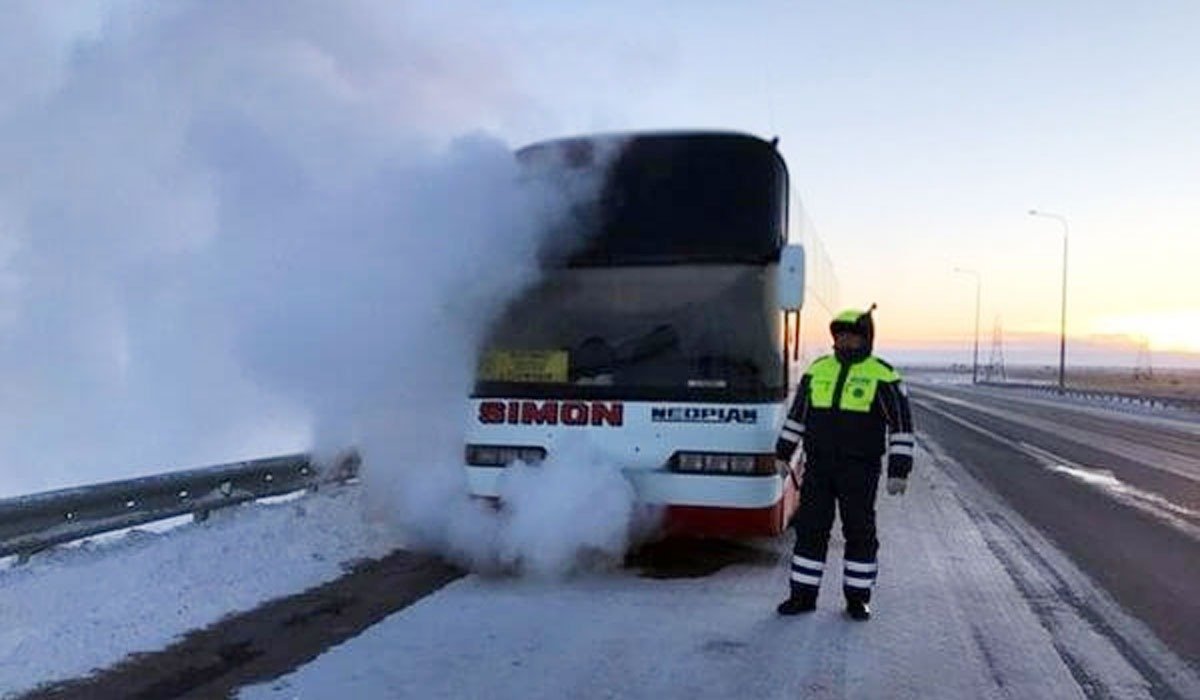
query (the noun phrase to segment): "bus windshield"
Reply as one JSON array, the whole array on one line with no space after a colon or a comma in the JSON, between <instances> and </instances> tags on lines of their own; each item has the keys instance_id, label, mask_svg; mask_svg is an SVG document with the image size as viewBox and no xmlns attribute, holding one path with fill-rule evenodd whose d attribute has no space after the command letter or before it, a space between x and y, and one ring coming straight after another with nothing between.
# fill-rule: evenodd
<instances>
[{"instance_id":1,"label":"bus windshield","mask_svg":"<svg viewBox=\"0 0 1200 700\"><path fill-rule=\"evenodd\" d=\"M494 324L482 354L475 394L479 397L552 397L696 400L757 401L778 400L786 391L779 341L781 332L775 302L774 266L728 264L610 267L574 267L549 271L538 285L511 303Z\"/></svg>"}]
</instances>

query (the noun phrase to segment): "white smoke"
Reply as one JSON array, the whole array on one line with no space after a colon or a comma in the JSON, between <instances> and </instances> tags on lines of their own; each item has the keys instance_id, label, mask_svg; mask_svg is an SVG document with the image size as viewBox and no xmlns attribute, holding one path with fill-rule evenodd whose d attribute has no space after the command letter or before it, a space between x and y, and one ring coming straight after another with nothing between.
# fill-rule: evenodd
<instances>
[{"instance_id":1,"label":"white smoke","mask_svg":"<svg viewBox=\"0 0 1200 700\"><path fill-rule=\"evenodd\" d=\"M559 444L545 461L533 466L519 462L509 466L501 477L499 502L491 504L466 498L460 470L437 470L437 478L403 479L400 485L408 487L401 493L408 533L416 544L445 553L451 559L471 569L486 572L515 572L540 578L556 578L580 571L618 566L628 547L652 535L659 513L636 503L632 486L622 474L619 465L601 457L583 442Z\"/></svg>"},{"instance_id":2,"label":"white smoke","mask_svg":"<svg viewBox=\"0 0 1200 700\"><path fill-rule=\"evenodd\" d=\"M407 525L414 542L436 543L466 561L551 573L570 569L580 548L618 554L627 536L632 495L613 469L590 470L605 483L587 484L575 453L538 471L516 468L506 488L511 507L499 513L466 499L462 469L462 424L481 332L506 299L533 280L539 238L564 202L519 184L509 144L474 128L502 121L521 93L505 79L503 51L476 47L468 61L439 45L440 27L424 26L401 5L363 0L339 3L123 2L65 42L61 21L35 2L16 3L0 34L0 45L18 39L40 63L27 77L5 72L0 113L0 332L0 495L308 448L326 454L354 445L362 452L373 508Z\"/></svg>"},{"instance_id":3,"label":"white smoke","mask_svg":"<svg viewBox=\"0 0 1200 700\"><path fill-rule=\"evenodd\" d=\"M577 567L619 562L630 540L631 528L637 515L633 508L634 496L632 486L621 474L619 465L599 459L585 447L560 445L554 457L536 467L518 464L506 471L500 490L506 518L499 550L502 562L541 576L553 576Z\"/></svg>"}]
</instances>

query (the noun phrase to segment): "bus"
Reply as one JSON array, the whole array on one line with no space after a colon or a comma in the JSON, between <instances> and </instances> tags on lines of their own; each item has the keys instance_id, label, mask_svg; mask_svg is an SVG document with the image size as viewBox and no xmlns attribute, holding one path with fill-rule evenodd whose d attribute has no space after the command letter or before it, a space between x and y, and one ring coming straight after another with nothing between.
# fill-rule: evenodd
<instances>
[{"instance_id":1,"label":"bus","mask_svg":"<svg viewBox=\"0 0 1200 700\"><path fill-rule=\"evenodd\" d=\"M557 445L583 440L605 458L620 464L640 502L662 507L662 527L670 534L735 537L770 536L784 531L798 501L798 465L778 465L773 449L808 351L803 347L801 314L805 293L805 245L789 241L789 174L775 143L737 132L666 132L578 137L537 143L516 152L530 175L558 183L590 181L590 196L574 206L543 252L541 279L509 303L492 325L483 346L467 418L466 470L471 495L496 498L504 469L518 460L533 464L554 453Z\"/></svg>"}]
</instances>

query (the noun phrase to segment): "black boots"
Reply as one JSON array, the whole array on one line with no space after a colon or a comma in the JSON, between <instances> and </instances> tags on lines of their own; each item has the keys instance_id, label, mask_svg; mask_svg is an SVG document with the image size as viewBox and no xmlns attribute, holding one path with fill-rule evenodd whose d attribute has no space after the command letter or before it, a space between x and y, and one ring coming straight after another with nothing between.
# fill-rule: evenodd
<instances>
[{"instance_id":1,"label":"black boots","mask_svg":"<svg viewBox=\"0 0 1200 700\"><path fill-rule=\"evenodd\" d=\"M812 611L816 609L816 595L807 593L794 593L776 607L779 615L789 616Z\"/></svg>"},{"instance_id":2,"label":"black boots","mask_svg":"<svg viewBox=\"0 0 1200 700\"><path fill-rule=\"evenodd\" d=\"M858 621L864 621L869 620L871 614L869 604L861 600L847 600L846 607L846 612L851 619Z\"/></svg>"},{"instance_id":3,"label":"black boots","mask_svg":"<svg viewBox=\"0 0 1200 700\"><path fill-rule=\"evenodd\" d=\"M788 616L811 612L816 609L817 596L815 591L801 590L793 590L790 596L776 607L779 615ZM860 598L846 600L846 614L852 619L858 621L870 620L871 614L869 602Z\"/></svg>"}]
</instances>

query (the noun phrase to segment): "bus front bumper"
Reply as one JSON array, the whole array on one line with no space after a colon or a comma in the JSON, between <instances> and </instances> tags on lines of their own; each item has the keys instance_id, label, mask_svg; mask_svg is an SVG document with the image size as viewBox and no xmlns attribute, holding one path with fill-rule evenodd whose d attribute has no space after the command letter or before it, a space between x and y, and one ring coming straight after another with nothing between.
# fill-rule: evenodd
<instances>
[{"instance_id":1,"label":"bus front bumper","mask_svg":"<svg viewBox=\"0 0 1200 700\"><path fill-rule=\"evenodd\" d=\"M662 530L667 534L740 537L777 535L785 529L798 501L797 489L792 479L775 475L682 474L663 470L625 469L622 473L633 486L639 503L663 506ZM467 466L466 470L470 492L473 496L499 499L504 468Z\"/></svg>"}]
</instances>

